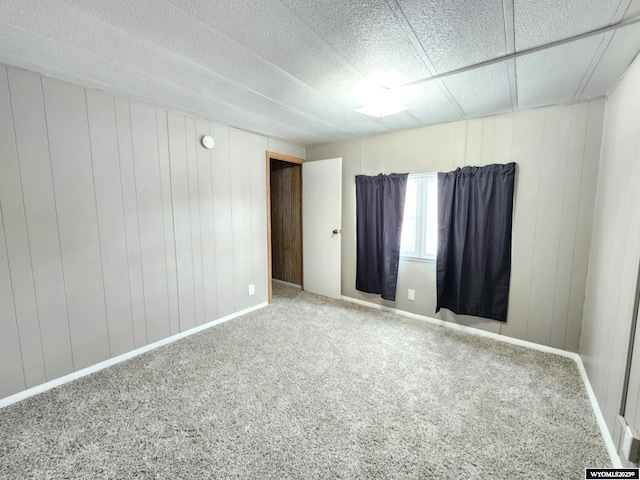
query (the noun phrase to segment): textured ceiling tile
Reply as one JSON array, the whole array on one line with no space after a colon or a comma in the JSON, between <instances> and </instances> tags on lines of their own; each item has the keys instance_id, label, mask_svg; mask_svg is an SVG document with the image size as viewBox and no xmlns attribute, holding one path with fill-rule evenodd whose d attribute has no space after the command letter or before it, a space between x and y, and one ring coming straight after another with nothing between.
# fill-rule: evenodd
<instances>
[{"instance_id":1,"label":"textured ceiling tile","mask_svg":"<svg viewBox=\"0 0 640 480\"><path fill-rule=\"evenodd\" d=\"M70 9L65 12L66 23L74 25L81 24L86 27L81 29L64 28L57 22L50 22L50 3L46 2L39 11L39 15L26 19L16 19L14 24L18 27L29 28L34 33L79 50L88 51L99 57L138 72L145 72L178 88L192 91L206 98L227 104L259 116L320 134L333 135L341 133L338 128L287 108L254 92L246 90L239 85L180 57L160 51L155 47L143 43L104 23Z\"/></svg>"},{"instance_id":2,"label":"textured ceiling tile","mask_svg":"<svg viewBox=\"0 0 640 480\"><path fill-rule=\"evenodd\" d=\"M288 7L353 66L365 76L374 71L388 72L394 70L406 77L409 81L430 76L423 61L385 0L373 0L354 2L346 2L342 0L319 0L311 2L307 0L281 0Z\"/></svg>"},{"instance_id":3,"label":"textured ceiling tile","mask_svg":"<svg viewBox=\"0 0 640 480\"><path fill-rule=\"evenodd\" d=\"M506 54L505 29L502 0L397 0L438 73L442 73L504 55Z\"/></svg>"},{"instance_id":4,"label":"textured ceiling tile","mask_svg":"<svg viewBox=\"0 0 640 480\"><path fill-rule=\"evenodd\" d=\"M368 75L372 72L397 72L409 81L429 77L430 73L421 56L417 51L386 1L382 0L372 0L357 2L345 2L341 0L325 0L310 2L303 0L282 0L286 5L351 64L360 71ZM411 102L409 113L429 125L441 118L459 118L457 107L437 84L429 84L429 91L421 96L422 102ZM377 122L392 130L399 128L413 128L420 125L408 120L400 121L401 115L393 119L383 119Z\"/></svg>"},{"instance_id":5,"label":"textured ceiling tile","mask_svg":"<svg viewBox=\"0 0 640 480\"><path fill-rule=\"evenodd\" d=\"M343 103L349 108L358 108L357 102L349 97L350 88L363 78L362 74L348 64L342 57L278 0L266 0L259 2L243 0L212 2L208 0L171 0L174 4L202 20L257 54L274 65L326 95Z\"/></svg>"},{"instance_id":6,"label":"textured ceiling tile","mask_svg":"<svg viewBox=\"0 0 640 480\"><path fill-rule=\"evenodd\" d=\"M516 43L517 51L527 49L577 35L582 33L609 25L613 19L621 0L566 0L562 1L554 0L514 0Z\"/></svg>"},{"instance_id":7,"label":"textured ceiling tile","mask_svg":"<svg viewBox=\"0 0 640 480\"><path fill-rule=\"evenodd\" d=\"M71 49L25 32L0 24L0 43L8 48L0 53L0 62L30 69L34 63L40 66L37 71L71 81L78 78L93 79L98 78L104 90L117 95L127 96L178 110L188 110L206 118L233 126L280 138L290 139L301 143L317 141L321 136L313 132L282 124L218 101L204 98L193 91L186 91L148 75L126 69L74 49ZM148 91L159 92L161 100L151 99L146 95ZM41 57L35 58L30 57L32 51L40 52ZM66 72L71 72L74 78L67 77ZM11 51L12 55L7 55L5 51Z\"/></svg>"},{"instance_id":8,"label":"textured ceiling tile","mask_svg":"<svg viewBox=\"0 0 640 480\"><path fill-rule=\"evenodd\" d=\"M327 95L321 93L233 41L210 26L170 4L164 4L165 8L157 8L156 0L138 0L133 6L126 0L65 0L73 7L94 16L147 42L180 56L281 104L300 112L309 112L317 119L358 135L364 135L383 131L381 127L370 120L361 118L348 109L337 104Z\"/></svg>"},{"instance_id":9,"label":"textured ceiling tile","mask_svg":"<svg viewBox=\"0 0 640 480\"><path fill-rule=\"evenodd\" d=\"M363 105L348 94L352 86L374 70L395 70L411 80L428 76L429 69L443 72L503 55L514 43L506 43L502 0L357 0L353 2L284 0L62 0L3 0L0 4L0 60L124 96L183 111L248 130L300 143L315 143L461 119L460 104L469 118L506 111L509 87L502 64L424 85L424 93L409 105L409 111L387 118L373 119L352 111ZM637 31L616 34L608 49L595 38L515 60L520 109L570 101L580 93L584 98L609 91L639 47L636 41ZM619 19L630 0L515 1L516 48L537 45L602 26ZM600 63L594 54L606 51Z\"/></svg>"},{"instance_id":10,"label":"textured ceiling tile","mask_svg":"<svg viewBox=\"0 0 640 480\"><path fill-rule=\"evenodd\" d=\"M449 90L469 117L484 116L512 111L512 106L510 88L509 71L507 63L503 62L443 79Z\"/></svg>"},{"instance_id":11,"label":"textured ceiling tile","mask_svg":"<svg viewBox=\"0 0 640 480\"><path fill-rule=\"evenodd\" d=\"M549 105L566 103L571 102L576 93L593 57L594 51L602 40L602 34L522 57L516 59L519 110Z\"/></svg>"},{"instance_id":12,"label":"textured ceiling tile","mask_svg":"<svg viewBox=\"0 0 640 480\"><path fill-rule=\"evenodd\" d=\"M409 104L409 113L423 122L422 125L431 125L439 123L445 123L461 119L462 118L458 109L434 82L428 82L422 85L423 91L420 96Z\"/></svg>"},{"instance_id":13,"label":"textured ceiling tile","mask_svg":"<svg viewBox=\"0 0 640 480\"><path fill-rule=\"evenodd\" d=\"M580 97L581 100L588 99L609 94L627 68L636 56L640 48L640 24L636 24L616 31L608 47L593 73Z\"/></svg>"}]
</instances>

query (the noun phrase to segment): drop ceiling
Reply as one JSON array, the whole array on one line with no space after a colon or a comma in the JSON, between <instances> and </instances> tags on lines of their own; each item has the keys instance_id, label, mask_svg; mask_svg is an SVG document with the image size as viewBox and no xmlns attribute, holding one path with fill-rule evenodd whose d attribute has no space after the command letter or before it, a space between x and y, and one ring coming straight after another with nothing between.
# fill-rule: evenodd
<instances>
[{"instance_id":1,"label":"drop ceiling","mask_svg":"<svg viewBox=\"0 0 640 480\"><path fill-rule=\"evenodd\" d=\"M580 101L608 94L640 50L640 23L424 83L421 95L403 112L383 118L369 117L354 111L364 105L350 94L352 87L373 72L397 72L410 81L424 79L603 28L640 15L639 0L212 0L1 0L0 5L0 61L93 88L185 112L236 127L304 145L308 145L544 106Z\"/></svg>"}]
</instances>

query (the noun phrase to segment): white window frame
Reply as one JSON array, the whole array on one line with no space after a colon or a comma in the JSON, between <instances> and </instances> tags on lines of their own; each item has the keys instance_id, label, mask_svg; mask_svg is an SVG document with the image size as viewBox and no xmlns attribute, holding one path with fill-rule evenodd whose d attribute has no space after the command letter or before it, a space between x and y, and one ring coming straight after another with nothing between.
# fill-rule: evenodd
<instances>
[{"instance_id":1,"label":"white window frame","mask_svg":"<svg viewBox=\"0 0 640 480\"><path fill-rule=\"evenodd\" d=\"M408 179L417 181L416 211L416 215L414 235L414 249L401 248L400 257L405 260L435 262L436 258L436 253L426 253L426 247L427 223L427 209L432 208L436 209L437 216L437 201L435 205L427 205L428 189L429 182L436 180L435 184L437 189L437 173L424 173L422 174L410 174Z\"/></svg>"}]
</instances>

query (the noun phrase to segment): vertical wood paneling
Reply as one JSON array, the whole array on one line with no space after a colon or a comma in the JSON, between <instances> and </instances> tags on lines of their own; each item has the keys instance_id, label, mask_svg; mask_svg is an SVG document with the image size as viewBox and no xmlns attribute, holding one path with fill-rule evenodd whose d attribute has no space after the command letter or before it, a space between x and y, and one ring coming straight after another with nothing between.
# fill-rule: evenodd
<instances>
[{"instance_id":1,"label":"vertical wood paneling","mask_svg":"<svg viewBox=\"0 0 640 480\"><path fill-rule=\"evenodd\" d=\"M514 115L504 115L502 116L496 117L493 135L494 148L493 149L493 158L487 163L509 163L513 161L513 154L512 149L514 126Z\"/></svg>"},{"instance_id":2,"label":"vertical wood paneling","mask_svg":"<svg viewBox=\"0 0 640 480\"><path fill-rule=\"evenodd\" d=\"M636 59L607 100L600 168L598 174L593 233L591 240L580 350L588 376L610 432L619 440L615 434L620 432L617 416L624 386L624 378L633 314L633 304L636 298L637 270L640 260L640 221L636 210L640 202L640 98L637 86L640 80L640 63ZM625 418L635 429L633 413L637 399L638 369L633 367L639 357L637 336L633 354ZM597 139L590 139L591 128L597 128L597 111L604 107L598 101L590 105L587 145ZM584 174L585 180L581 186L582 192L589 189L588 175L595 169L594 161L586 161ZM578 224L580 230L584 218L580 210ZM576 248L585 249L585 242L579 242Z\"/></svg>"},{"instance_id":3,"label":"vertical wood paneling","mask_svg":"<svg viewBox=\"0 0 640 480\"><path fill-rule=\"evenodd\" d=\"M19 70L9 69L17 148L20 161L20 168L24 207L29 235L29 246L42 343L42 355L44 359L47 379L59 377L73 371L73 362L64 284L64 279L58 233L57 220L48 142L40 76Z\"/></svg>"},{"instance_id":4,"label":"vertical wood paneling","mask_svg":"<svg viewBox=\"0 0 640 480\"><path fill-rule=\"evenodd\" d=\"M213 221L213 193L212 188L211 151L198 144L196 150L200 207L199 211L200 217L199 221L200 227L202 251L203 284L204 298L204 316L206 323L217 318L217 292L215 246L215 235ZM197 137L210 134L209 122L205 120L196 120L196 127Z\"/></svg>"},{"instance_id":5,"label":"vertical wood paneling","mask_svg":"<svg viewBox=\"0 0 640 480\"><path fill-rule=\"evenodd\" d=\"M578 352L583 316L583 307L585 303L585 294L589 261L589 253L591 245L591 233L594 222L594 208L603 129L605 100L601 99L588 102L588 119L585 137L584 160L580 188L580 199L577 219L572 280L571 284L569 313L566 337L566 348L571 351Z\"/></svg>"},{"instance_id":6,"label":"vertical wood paneling","mask_svg":"<svg viewBox=\"0 0 640 480\"><path fill-rule=\"evenodd\" d=\"M191 249L193 261L193 270L196 325L202 325L205 321L204 291L203 270L203 262L201 236L201 228L199 182L198 166L196 149L198 144L198 135L195 128L195 119L191 117L185 117L186 133L186 149L189 187L189 196L191 231Z\"/></svg>"},{"instance_id":7,"label":"vertical wood paneling","mask_svg":"<svg viewBox=\"0 0 640 480\"><path fill-rule=\"evenodd\" d=\"M2 202L0 201L0 333L0 398L20 391L26 387L22 363L18 330L12 290L5 236L4 224L2 212ZM8 98L7 80L5 69L0 69L0 155L4 159L5 151L12 142L10 136L13 132L11 124L10 112Z\"/></svg>"},{"instance_id":8,"label":"vertical wood paneling","mask_svg":"<svg viewBox=\"0 0 640 480\"><path fill-rule=\"evenodd\" d=\"M640 140L638 136L640 120L640 102L636 101L626 105L625 112L627 116L623 124L636 126L635 132L627 130L624 135L628 141L614 149L623 161L621 172L625 179L625 183L619 182L617 186L624 191L616 218L617 225L615 231L624 237L622 249L614 251L620 256L613 261L618 264L617 277L619 284L617 291L617 309L612 312L614 318L618 319L618 328L609 328L607 342L603 345L605 354L609 353L609 361L605 370L606 386L606 398L603 409L605 419L609 425L616 423L624 382L624 369L620 367L626 364L628 351L625 347L628 343L632 324L635 319L634 312L640 265L640 217L636 214L630 215L626 212L634 212L640 203ZM639 426L637 416L633 415L634 405L636 412L640 413L640 405L636 405L638 398L627 397L629 404L626 410L630 414L627 420L636 431ZM637 363L640 352L640 344L634 344L631 361L633 370L633 363ZM638 375L629 377L629 384L640 381Z\"/></svg>"},{"instance_id":9,"label":"vertical wood paneling","mask_svg":"<svg viewBox=\"0 0 640 480\"><path fill-rule=\"evenodd\" d=\"M232 220L233 255L234 265L233 276L234 288L235 310L242 310L248 306L248 294L246 276L246 267L247 261L245 253L246 249L244 179L244 170L242 162L244 161L243 148L243 135L241 131L231 127L229 131L230 151L231 200Z\"/></svg>"},{"instance_id":10,"label":"vertical wood paneling","mask_svg":"<svg viewBox=\"0 0 640 480\"><path fill-rule=\"evenodd\" d=\"M512 268L507 323L501 326L501 332L506 335L524 339L527 333L527 324L529 308L529 296L531 288L531 277L533 258L535 230L535 222L539 192L539 185L545 114L544 110L536 110L515 115L513 129L512 158L517 163L512 240Z\"/></svg>"},{"instance_id":11,"label":"vertical wood paneling","mask_svg":"<svg viewBox=\"0 0 640 480\"><path fill-rule=\"evenodd\" d=\"M565 180L563 192L560 239L556 267L555 290L551 326L550 345L559 348L565 348L569 307L571 283L573 276L573 266L580 195L580 188L584 159L584 153L589 107L588 103L581 103L573 106L571 111L570 128L568 140L568 154Z\"/></svg>"},{"instance_id":12,"label":"vertical wood paneling","mask_svg":"<svg viewBox=\"0 0 640 480\"><path fill-rule=\"evenodd\" d=\"M7 255L13 294L13 301L19 334L25 380L28 387L42 383L46 378L36 300L23 198L20 170L16 148L14 128L11 115L12 107L9 97L9 84L4 67L0 76L0 133L1 137L0 148L0 205L2 209ZM14 69L9 69L10 83L15 82Z\"/></svg>"},{"instance_id":13,"label":"vertical wood paneling","mask_svg":"<svg viewBox=\"0 0 640 480\"><path fill-rule=\"evenodd\" d=\"M253 228L251 223L253 206L252 201L252 194L250 186L251 152L251 139L254 134L244 131L241 136L242 142L242 173L243 207L244 212L243 216L244 222L244 227L243 227L245 243L245 280L246 284L245 289L246 294L245 299L246 299L245 308L252 305L255 297L249 298L248 291L248 285L253 284L255 289L252 240L253 240Z\"/></svg>"},{"instance_id":14,"label":"vertical wood paneling","mask_svg":"<svg viewBox=\"0 0 640 480\"><path fill-rule=\"evenodd\" d=\"M146 321L148 342L154 342L170 335L170 324L167 294L167 277L166 256L164 243L164 222L157 134L157 118L155 108L146 105L131 103L131 124L139 225Z\"/></svg>"},{"instance_id":15,"label":"vertical wood paneling","mask_svg":"<svg viewBox=\"0 0 640 480\"><path fill-rule=\"evenodd\" d=\"M490 117L483 119L481 156L480 165L487 165L497 163L495 159L496 141L495 137L496 133L496 117Z\"/></svg>"},{"instance_id":16,"label":"vertical wood paneling","mask_svg":"<svg viewBox=\"0 0 640 480\"><path fill-rule=\"evenodd\" d=\"M425 135L425 132L418 132L424 139L424 149L420 148L417 152L412 155L412 161L407 162L417 165L409 170L412 173L439 172L447 172L454 169L457 145L456 133L456 126L453 124L447 124L438 126ZM462 135L466 136L466 129ZM421 161L416 161L417 157Z\"/></svg>"},{"instance_id":17,"label":"vertical wood paneling","mask_svg":"<svg viewBox=\"0 0 640 480\"><path fill-rule=\"evenodd\" d=\"M106 359L110 356L99 237L85 97L85 91L66 83L43 77L43 88L57 211L71 336L75 369L82 368Z\"/></svg>"},{"instance_id":18,"label":"vertical wood paneling","mask_svg":"<svg viewBox=\"0 0 640 480\"><path fill-rule=\"evenodd\" d=\"M178 294L174 232L173 205L172 200L171 177L169 154L169 141L167 111L162 109L157 109L158 149L159 158L164 226L164 242L166 259L167 277L167 293L170 323L170 330L172 335L180 332L178 304Z\"/></svg>"},{"instance_id":19,"label":"vertical wood paneling","mask_svg":"<svg viewBox=\"0 0 640 480\"><path fill-rule=\"evenodd\" d=\"M129 272L129 285L131 301L132 328L134 335L134 344L136 348L147 344L146 317L145 309L139 229L135 171L133 159L133 147L131 131L130 103L123 99L115 98L116 121L121 178L122 198L124 213L128 268Z\"/></svg>"},{"instance_id":20,"label":"vertical wood paneling","mask_svg":"<svg viewBox=\"0 0 640 480\"><path fill-rule=\"evenodd\" d=\"M134 349L133 322L131 312L131 295L129 287L129 269L127 255L127 248L121 178L116 125L115 106L111 96L96 91L87 91L87 101L89 130L93 163L94 179L100 238L109 337L112 357Z\"/></svg>"},{"instance_id":21,"label":"vertical wood paneling","mask_svg":"<svg viewBox=\"0 0 640 480\"><path fill-rule=\"evenodd\" d=\"M180 331L184 331L196 326L193 265L190 200L189 193L189 175L187 161L185 116L177 113L169 112L168 118L169 143L174 222L174 229L176 254L180 327Z\"/></svg>"},{"instance_id":22,"label":"vertical wood paneling","mask_svg":"<svg viewBox=\"0 0 640 480\"><path fill-rule=\"evenodd\" d=\"M0 306L0 397L9 395L168 336L267 300L266 193L264 159L268 138L213 123L122 99L17 69L0 68ZM211 133L217 141L214 151L199 148L199 134ZM304 157L304 149L277 140L279 150ZM256 296L248 296L247 284L255 284Z\"/></svg>"},{"instance_id":23,"label":"vertical wood paneling","mask_svg":"<svg viewBox=\"0 0 640 480\"><path fill-rule=\"evenodd\" d=\"M455 134L453 158L453 165L460 166L465 166L467 129L468 129L468 122L458 122L454 124L455 126Z\"/></svg>"},{"instance_id":24,"label":"vertical wood paneling","mask_svg":"<svg viewBox=\"0 0 640 480\"><path fill-rule=\"evenodd\" d=\"M615 327L620 328L619 322L614 313L617 309L618 291L621 286L618 282L621 257L619 255L622 239L615 238L617 221L621 202L624 196L628 178L623 169L625 152L619 152L605 130L605 137L602 150L602 160L609 158L606 168L602 168L598 176L597 195L594 218L594 228L588 270L588 282L585 301L585 316L583 326L584 331L581 337L580 350L583 355L585 366L597 397L603 408L606 400L607 390L606 368L608 362L595 360L609 357L607 340L611 325L607 322L598 320L609 317L617 320ZM607 128L617 131L623 128L619 119L607 112Z\"/></svg>"},{"instance_id":25,"label":"vertical wood paneling","mask_svg":"<svg viewBox=\"0 0 640 480\"><path fill-rule=\"evenodd\" d=\"M217 284L217 312L220 317L225 316L235 311L235 286L233 278L235 272L233 242L231 191L230 152L229 127L217 124L211 124L211 134L216 143L212 153L212 176L215 241Z\"/></svg>"},{"instance_id":26,"label":"vertical wood paneling","mask_svg":"<svg viewBox=\"0 0 640 480\"><path fill-rule=\"evenodd\" d=\"M600 297L595 316L596 321L609 314L614 323L613 329L609 322L597 321L595 327L591 329L592 343L587 349L595 358L606 359L591 367L595 389L606 421L611 426L615 420L615 403L619 401L621 384L612 385L612 381L622 370L626 358L620 358L621 351L626 348L632 317L629 306L635 299L635 290L639 260L635 251L640 242L637 227L637 215L629 215L640 203L635 192L640 179L637 173L638 132L628 128L629 125L637 125L640 118L640 104L636 101L622 104L607 113L607 128L616 135L615 139L607 137L603 150L603 167L598 186L599 196L604 197L601 202L602 228L607 230L599 236L597 245L599 269L594 271L600 273L598 290L592 292L594 298ZM628 249L630 240L634 248Z\"/></svg>"},{"instance_id":27,"label":"vertical wood paneling","mask_svg":"<svg viewBox=\"0 0 640 480\"><path fill-rule=\"evenodd\" d=\"M562 209L567 162L567 157L570 129L571 109L562 107L546 110L543 148L539 187L545 194L539 195L535 228L535 243L531 279L531 291L528 321L527 340L546 345L550 345L556 284L560 237L562 229Z\"/></svg>"},{"instance_id":28,"label":"vertical wood paneling","mask_svg":"<svg viewBox=\"0 0 640 480\"><path fill-rule=\"evenodd\" d=\"M25 384L20 347L20 342L17 325L11 285L2 214L0 208L0 306L0 330L2 334L0 338L0 398L19 392L25 388Z\"/></svg>"},{"instance_id":29,"label":"vertical wood paneling","mask_svg":"<svg viewBox=\"0 0 640 480\"><path fill-rule=\"evenodd\" d=\"M472 120L468 122L467 131L465 157L465 161L464 166L478 166L482 161L482 155L483 125L484 119L478 119L476 120Z\"/></svg>"}]
</instances>

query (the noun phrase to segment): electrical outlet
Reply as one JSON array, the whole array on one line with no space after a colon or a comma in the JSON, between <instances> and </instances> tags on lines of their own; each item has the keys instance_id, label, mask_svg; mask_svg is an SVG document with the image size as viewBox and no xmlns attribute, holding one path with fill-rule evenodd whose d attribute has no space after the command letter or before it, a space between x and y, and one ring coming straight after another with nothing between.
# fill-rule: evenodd
<instances>
[{"instance_id":1,"label":"electrical outlet","mask_svg":"<svg viewBox=\"0 0 640 480\"><path fill-rule=\"evenodd\" d=\"M248 291L250 296L254 295L255 293L255 286L254 284L250 284L248 287Z\"/></svg>"},{"instance_id":2,"label":"electrical outlet","mask_svg":"<svg viewBox=\"0 0 640 480\"><path fill-rule=\"evenodd\" d=\"M413 289L408 289L408 300L415 301L415 290Z\"/></svg>"}]
</instances>

